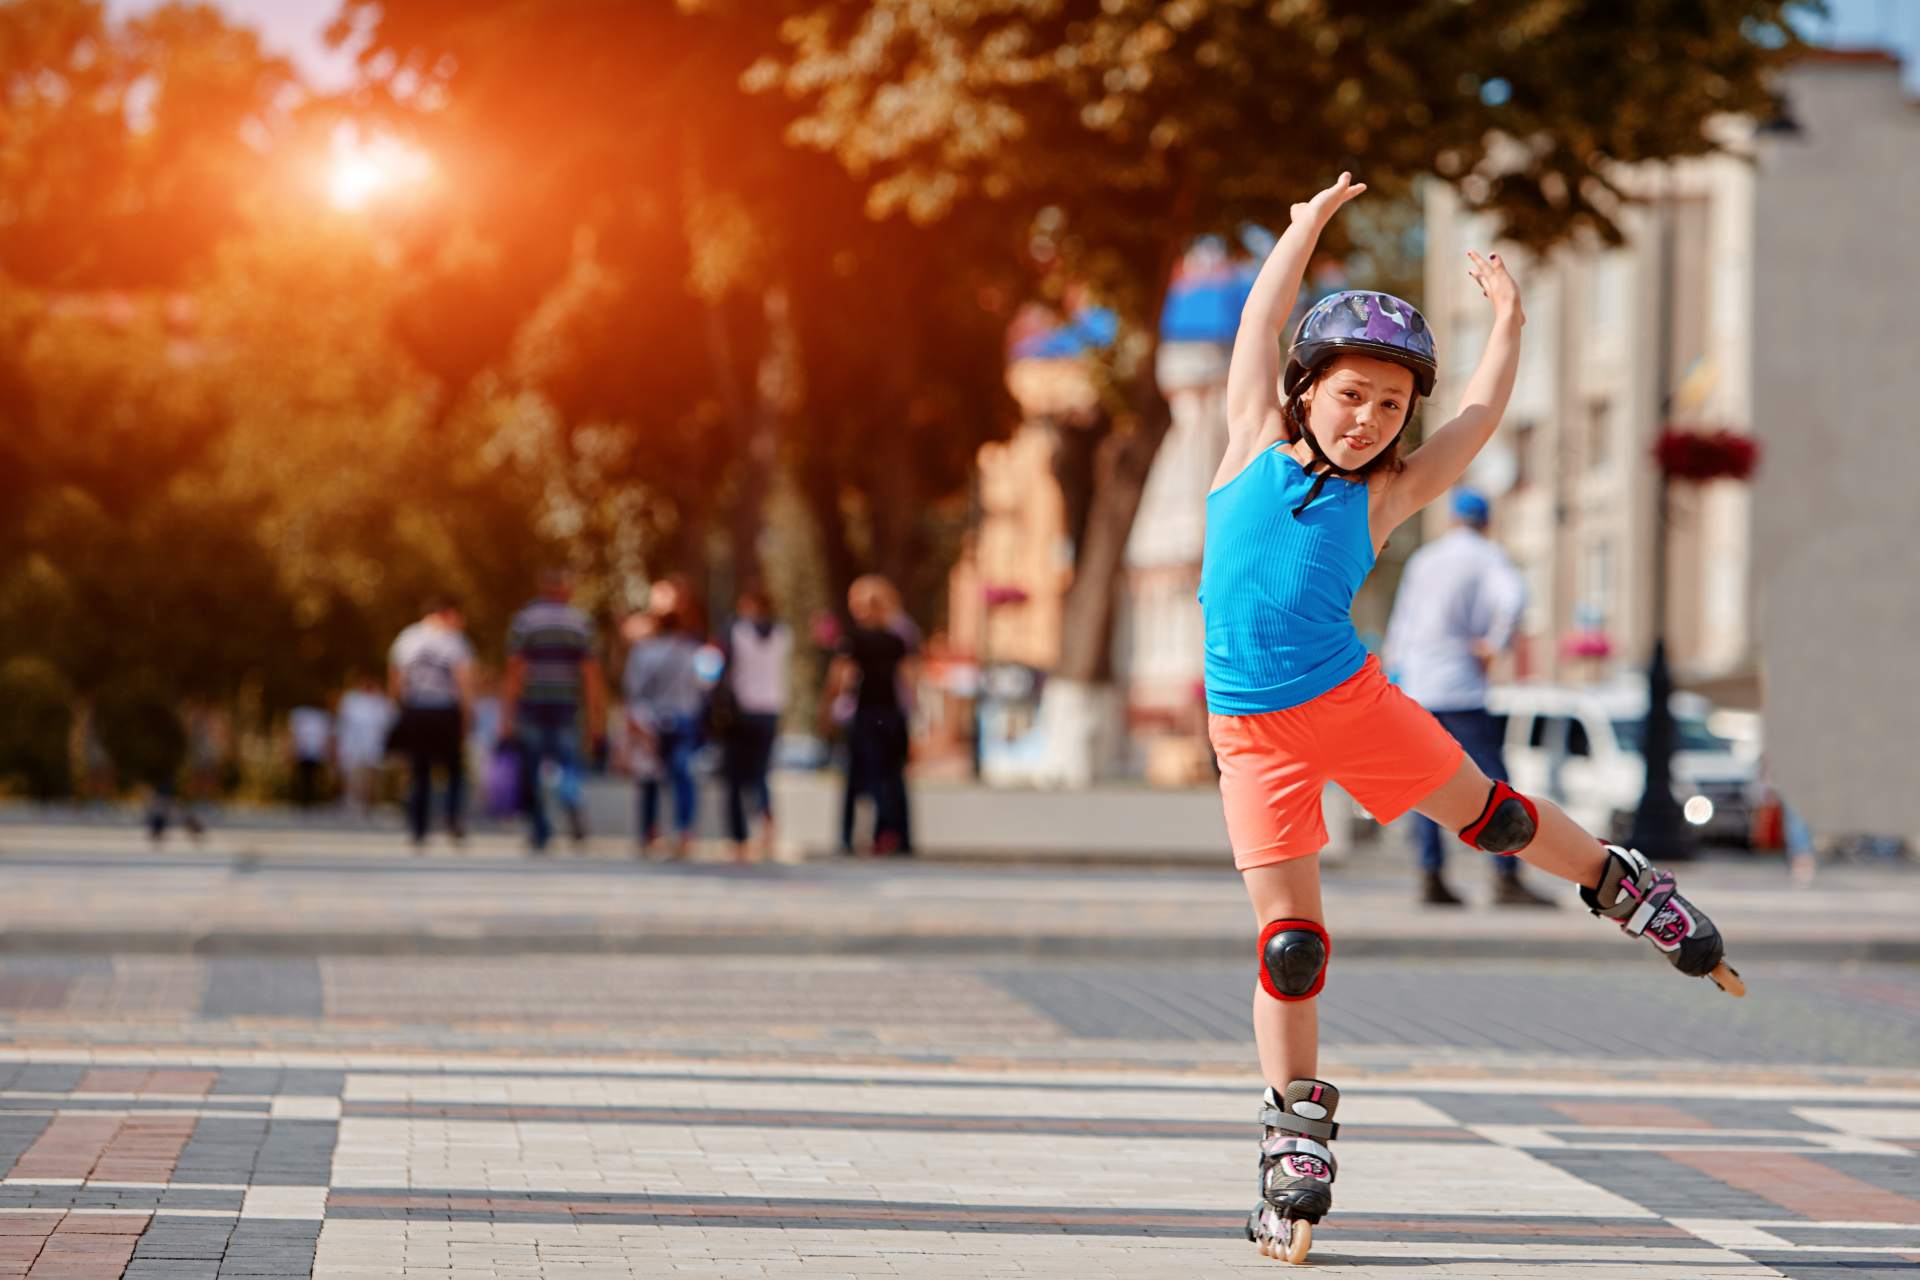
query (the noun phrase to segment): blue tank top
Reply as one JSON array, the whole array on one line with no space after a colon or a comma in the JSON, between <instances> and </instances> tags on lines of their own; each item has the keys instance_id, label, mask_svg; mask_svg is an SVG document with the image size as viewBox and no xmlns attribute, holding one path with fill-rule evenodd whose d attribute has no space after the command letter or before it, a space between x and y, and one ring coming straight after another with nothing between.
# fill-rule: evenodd
<instances>
[{"instance_id":1,"label":"blue tank top","mask_svg":"<svg viewBox=\"0 0 1920 1280\"><path fill-rule=\"evenodd\" d=\"M1278 443L1257 455L1237 476L1208 494L1200 592L1205 635L1205 685L1209 712L1228 715L1258 714L1300 705L1339 685L1360 670L1367 656L1351 617L1353 598L1375 561L1369 526L1367 486L1334 476L1297 518L1293 514L1314 482L1301 465Z\"/></svg>"}]
</instances>

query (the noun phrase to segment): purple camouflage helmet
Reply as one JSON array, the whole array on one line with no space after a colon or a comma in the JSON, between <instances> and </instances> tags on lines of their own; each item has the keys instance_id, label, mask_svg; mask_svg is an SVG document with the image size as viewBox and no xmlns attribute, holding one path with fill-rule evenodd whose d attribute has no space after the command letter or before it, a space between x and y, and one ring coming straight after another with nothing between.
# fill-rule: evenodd
<instances>
[{"instance_id":1,"label":"purple camouflage helmet","mask_svg":"<svg viewBox=\"0 0 1920 1280\"><path fill-rule=\"evenodd\" d=\"M1334 293L1316 303L1301 321L1289 349L1283 384L1286 395L1295 395L1313 370L1339 354L1365 355L1397 363L1413 372L1417 394L1430 396L1437 372L1432 333L1420 312L1408 302L1388 294L1358 289Z\"/></svg>"}]
</instances>

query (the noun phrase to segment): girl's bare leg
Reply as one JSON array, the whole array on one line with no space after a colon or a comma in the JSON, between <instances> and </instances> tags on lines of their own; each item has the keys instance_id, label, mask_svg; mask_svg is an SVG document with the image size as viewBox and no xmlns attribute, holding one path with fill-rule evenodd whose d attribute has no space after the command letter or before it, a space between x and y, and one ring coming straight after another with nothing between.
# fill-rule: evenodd
<instances>
[{"instance_id":1,"label":"girl's bare leg","mask_svg":"<svg viewBox=\"0 0 1920 1280\"><path fill-rule=\"evenodd\" d=\"M1256 978L1253 997L1253 1021L1262 1073L1267 1083L1279 1090L1292 1080L1317 1077L1317 998L1282 1002L1270 996ZM1269 922L1281 919L1305 919L1324 925L1317 853L1247 870L1242 875L1256 916L1256 933Z\"/></svg>"},{"instance_id":2,"label":"girl's bare leg","mask_svg":"<svg viewBox=\"0 0 1920 1280\"><path fill-rule=\"evenodd\" d=\"M1529 797L1537 811L1537 831L1519 856L1531 864L1589 890L1588 905L1606 913L1632 936L1646 936L1683 975L1711 978L1722 989L1737 997L1746 990L1737 972L1725 962L1724 939L1700 907L1679 895L1672 878L1654 867L1639 853L1620 855L1614 863L1601 841L1575 824L1561 809L1545 800ZM1448 829L1456 831L1476 821L1485 807L1492 784L1470 760L1464 760L1455 774L1415 807ZM1599 892L1611 893L1613 900L1596 906ZM1603 886L1602 875L1620 882ZM1633 910L1644 901L1644 910Z\"/></svg>"},{"instance_id":3,"label":"girl's bare leg","mask_svg":"<svg viewBox=\"0 0 1920 1280\"><path fill-rule=\"evenodd\" d=\"M1528 863L1580 886L1593 886L1599 879L1607 860L1601 841L1577 825L1556 804L1530 795L1538 814L1538 829L1532 841L1518 856ZM1486 805L1492 783L1470 759L1463 759L1456 773L1415 807L1450 832L1458 831L1476 820Z\"/></svg>"}]
</instances>

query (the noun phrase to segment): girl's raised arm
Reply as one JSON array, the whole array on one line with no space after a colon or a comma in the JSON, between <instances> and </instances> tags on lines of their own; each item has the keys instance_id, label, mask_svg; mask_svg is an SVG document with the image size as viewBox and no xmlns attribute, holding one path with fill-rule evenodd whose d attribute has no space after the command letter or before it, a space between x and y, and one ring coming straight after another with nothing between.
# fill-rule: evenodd
<instances>
[{"instance_id":1,"label":"girl's raised arm","mask_svg":"<svg viewBox=\"0 0 1920 1280\"><path fill-rule=\"evenodd\" d=\"M1229 462L1237 449L1248 450L1279 410L1277 385L1282 361L1281 331L1296 301L1307 265L1321 233L1338 209L1367 189L1364 183L1352 183L1350 174L1343 172L1335 183L1306 202L1292 205L1290 224L1260 269L1242 312L1230 363L1227 388Z\"/></svg>"},{"instance_id":2,"label":"girl's raised arm","mask_svg":"<svg viewBox=\"0 0 1920 1280\"><path fill-rule=\"evenodd\" d=\"M1428 436L1427 440L1407 458L1404 468L1387 489L1387 500L1393 504L1393 525L1400 523L1445 493L1459 478L1492 435L1506 408L1516 377L1524 315L1516 285L1497 253L1484 259L1469 250L1469 273L1494 307L1494 321L1484 354L1464 391L1456 416Z\"/></svg>"}]
</instances>

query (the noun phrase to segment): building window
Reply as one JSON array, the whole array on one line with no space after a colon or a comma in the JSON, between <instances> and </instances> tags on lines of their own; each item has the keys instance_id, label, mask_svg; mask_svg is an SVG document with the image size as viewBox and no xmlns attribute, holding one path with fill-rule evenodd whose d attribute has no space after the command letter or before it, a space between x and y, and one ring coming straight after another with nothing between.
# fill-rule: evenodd
<instances>
[{"instance_id":1,"label":"building window","mask_svg":"<svg viewBox=\"0 0 1920 1280\"><path fill-rule=\"evenodd\" d=\"M1586 429L1586 459L1589 469L1599 469L1608 466L1612 459L1612 438L1613 426L1610 400L1597 397L1588 402Z\"/></svg>"},{"instance_id":2,"label":"building window","mask_svg":"<svg viewBox=\"0 0 1920 1280\"><path fill-rule=\"evenodd\" d=\"M1516 493L1526 491L1533 482L1535 470L1534 453L1539 432L1536 424L1529 420L1515 424L1511 437L1515 468L1512 491Z\"/></svg>"},{"instance_id":3,"label":"building window","mask_svg":"<svg viewBox=\"0 0 1920 1280\"><path fill-rule=\"evenodd\" d=\"M1614 338L1624 332L1631 303L1633 258L1627 250L1612 250L1599 255L1590 276L1588 318L1590 326L1597 336Z\"/></svg>"},{"instance_id":4,"label":"building window","mask_svg":"<svg viewBox=\"0 0 1920 1280\"><path fill-rule=\"evenodd\" d=\"M1585 628L1598 630L1606 627L1612 612L1612 558L1610 540L1602 537L1594 540L1587 548L1580 621Z\"/></svg>"}]
</instances>

